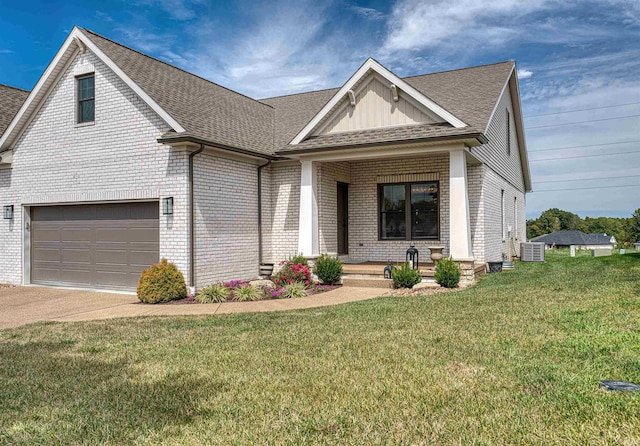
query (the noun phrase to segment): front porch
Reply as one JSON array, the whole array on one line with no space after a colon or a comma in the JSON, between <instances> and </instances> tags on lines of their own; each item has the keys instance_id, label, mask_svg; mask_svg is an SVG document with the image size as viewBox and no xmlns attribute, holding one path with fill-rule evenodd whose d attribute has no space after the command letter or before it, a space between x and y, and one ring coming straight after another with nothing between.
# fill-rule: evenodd
<instances>
[{"instance_id":1,"label":"front porch","mask_svg":"<svg viewBox=\"0 0 640 446\"><path fill-rule=\"evenodd\" d=\"M413 243L419 251L424 278L433 277L434 271L429 255L430 247L439 246L456 261L470 264L469 270L473 272L475 259L483 263L481 243L474 243L481 230L479 223L482 167L462 144L458 144L388 148L381 150L353 150L310 155L301 158L301 179L299 213L298 252L312 258L324 253L338 255L345 264L345 274L381 275L389 260L395 263L404 261L406 249ZM470 179L477 186L470 190L469 185Z\"/></svg>"}]
</instances>

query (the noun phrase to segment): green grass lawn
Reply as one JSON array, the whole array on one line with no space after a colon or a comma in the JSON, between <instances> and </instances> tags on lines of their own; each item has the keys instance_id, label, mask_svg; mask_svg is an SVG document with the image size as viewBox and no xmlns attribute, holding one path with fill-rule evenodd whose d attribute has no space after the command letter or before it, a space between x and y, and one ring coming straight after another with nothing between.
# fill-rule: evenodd
<instances>
[{"instance_id":1,"label":"green grass lawn","mask_svg":"<svg viewBox=\"0 0 640 446\"><path fill-rule=\"evenodd\" d=\"M640 382L640 253L600 258L551 256L545 264L518 264L515 271L487 276L473 289L424 297L383 298L336 307L281 313L202 317L141 318L79 323L48 323L0 331L0 443L5 444L304 444L640 444L640 394L611 393L597 387L600 379L619 379Z\"/></svg>"}]
</instances>

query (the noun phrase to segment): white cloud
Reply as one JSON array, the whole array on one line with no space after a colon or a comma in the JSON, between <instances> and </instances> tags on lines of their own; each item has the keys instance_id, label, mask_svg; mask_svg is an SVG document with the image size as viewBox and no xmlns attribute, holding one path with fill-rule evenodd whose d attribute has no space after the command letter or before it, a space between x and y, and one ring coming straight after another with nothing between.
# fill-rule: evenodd
<instances>
[{"instance_id":1,"label":"white cloud","mask_svg":"<svg viewBox=\"0 0 640 446\"><path fill-rule=\"evenodd\" d=\"M533 73L532 71L525 69L518 69L517 71L517 75L518 79L527 79L531 77L532 77Z\"/></svg>"},{"instance_id":2,"label":"white cloud","mask_svg":"<svg viewBox=\"0 0 640 446\"><path fill-rule=\"evenodd\" d=\"M385 18L385 14L377 9L351 5L349 7L360 16L367 19L374 20L381 20Z\"/></svg>"},{"instance_id":3,"label":"white cloud","mask_svg":"<svg viewBox=\"0 0 640 446\"><path fill-rule=\"evenodd\" d=\"M468 40L494 41L498 38L503 38L513 32L507 26L483 25L483 18L489 17L494 21L500 18L504 18L503 23L512 23L515 16L539 9L545 4L545 0L531 0L525 3L518 0L496 0L489 2L469 0L440 0L427 2L420 0L402 0L394 6L389 24L389 33L384 48L385 52L408 50L416 50L435 46L460 33Z\"/></svg>"}]
</instances>

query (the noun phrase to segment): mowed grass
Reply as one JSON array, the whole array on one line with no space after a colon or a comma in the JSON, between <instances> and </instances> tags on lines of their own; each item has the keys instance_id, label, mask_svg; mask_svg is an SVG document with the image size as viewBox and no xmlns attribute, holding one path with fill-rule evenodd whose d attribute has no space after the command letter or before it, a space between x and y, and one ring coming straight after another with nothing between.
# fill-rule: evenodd
<instances>
[{"instance_id":1,"label":"mowed grass","mask_svg":"<svg viewBox=\"0 0 640 446\"><path fill-rule=\"evenodd\" d=\"M207 317L138 318L81 323L43 324L0 331L0 444L356 444L640 444L640 394L612 393L598 387L599 379L616 379L640 382L640 254L603 258L550 257L546 264L517 264L517 270L488 276L472 289L423 297L383 298L330 308L281 313Z\"/></svg>"}]
</instances>

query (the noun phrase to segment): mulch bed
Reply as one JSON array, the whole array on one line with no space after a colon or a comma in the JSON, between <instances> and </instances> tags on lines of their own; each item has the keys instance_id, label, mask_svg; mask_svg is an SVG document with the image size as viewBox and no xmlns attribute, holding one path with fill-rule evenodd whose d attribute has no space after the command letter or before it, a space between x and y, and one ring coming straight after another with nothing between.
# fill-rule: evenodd
<instances>
[{"instance_id":1,"label":"mulch bed","mask_svg":"<svg viewBox=\"0 0 640 446\"><path fill-rule=\"evenodd\" d=\"M322 285L322 286L308 290L308 296L320 294L340 288L343 285ZM196 301L194 296L189 296L183 299L175 300L164 303L154 304L155 305L170 305L201 304L200 302ZM281 300L276 298L260 300ZM237 301L230 300L227 302L235 302Z\"/></svg>"}]
</instances>

